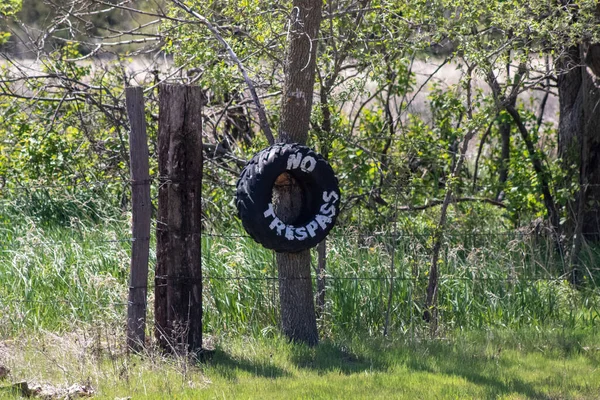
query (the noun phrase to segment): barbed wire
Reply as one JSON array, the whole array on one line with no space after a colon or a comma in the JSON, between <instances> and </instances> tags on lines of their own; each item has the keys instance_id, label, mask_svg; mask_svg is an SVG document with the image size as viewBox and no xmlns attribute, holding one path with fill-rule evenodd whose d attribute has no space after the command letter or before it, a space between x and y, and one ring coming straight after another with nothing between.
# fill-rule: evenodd
<instances>
[{"instance_id":1,"label":"barbed wire","mask_svg":"<svg viewBox=\"0 0 600 400\"><path fill-rule=\"evenodd\" d=\"M91 243L94 244L110 244L125 243L130 244L140 239L131 237L132 238L116 239L67 240L41 241L34 239L27 239L19 238L9 242L9 246L4 245L0 245L0 251L9 251L13 249L20 249L19 245L26 245L32 247L50 247L54 246L59 247L77 244ZM431 238L436 236L436 232L422 233L406 233L386 234L374 232L362 234L358 233L354 234L329 234L328 238L338 239L351 238L403 239L404 238L422 239ZM441 237L448 240L455 239L475 238L488 237L491 241L494 238L508 238L521 239L531 237L533 233L525 232L512 232L482 233L442 232ZM202 237L218 238L223 239L252 239L251 236L244 234L229 234L201 233ZM600 236L599 232L585 233L586 236ZM143 240L150 240L150 238L140 238Z\"/></svg>"},{"instance_id":2,"label":"barbed wire","mask_svg":"<svg viewBox=\"0 0 600 400\"><path fill-rule=\"evenodd\" d=\"M8 301L5 299L0 299L0 305L8 303L9 304L28 304L51 305L66 304L72 306L81 306L81 300L73 301L75 300L61 299L46 299L42 300L20 299L9 299ZM95 299L89 303L106 307L125 307L130 304L127 302L102 301Z\"/></svg>"},{"instance_id":3,"label":"barbed wire","mask_svg":"<svg viewBox=\"0 0 600 400\"><path fill-rule=\"evenodd\" d=\"M501 282L513 284L518 281L531 282L565 282L569 276L553 277L507 277L503 278L489 277L478 277L450 276L441 274L439 278L441 282L446 281L496 282L497 283ZM380 281L384 282L395 281L404 281L416 283L425 282L430 278L427 276L416 277L382 276L341 276L325 275L323 279L333 281ZM282 278L275 276L207 276L202 278L206 280L229 281L238 281L242 280L251 281L279 281L314 280L318 277L288 277ZM151 288L154 286L148 286L144 288Z\"/></svg>"},{"instance_id":4,"label":"barbed wire","mask_svg":"<svg viewBox=\"0 0 600 400\"><path fill-rule=\"evenodd\" d=\"M513 285L524 282L528 284L545 283L558 283L562 284L568 282L568 276L552 277L516 277L512 278L508 277L504 278L490 277L471 277L442 275L439 277L441 288L447 281L458 281L469 282L476 284L493 282ZM130 302L94 299L87 303L83 302L83 306L81 299L74 300L53 298L53 299L36 300L20 298L7 298L0 299L0 306L14 304L32 304L49 306L64 305L68 305L76 309L82 308L87 304L92 304L104 307L126 307L132 304ZM416 277L401 277L383 276L377 277L355 276L351 277L339 276L325 276L326 281L350 281L363 282L367 281L376 282L382 282L386 284L392 284L392 281L410 282L414 284L427 282L428 276ZM297 278L281 278L274 276L204 276L201 281L262 281L269 282L309 280L315 280L316 277ZM150 290L155 289L158 285L149 285L132 288L130 287L122 287L129 289L145 289ZM168 284L175 287L183 285L183 283ZM411 300L416 303L419 301Z\"/></svg>"},{"instance_id":5,"label":"barbed wire","mask_svg":"<svg viewBox=\"0 0 600 400\"><path fill-rule=\"evenodd\" d=\"M39 241L35 239L27 240L19 238L12 242L11 241L9 246L0 245L0 252L9 252L15 250L22 250L22 246L25 245L36 248L43 247L55 247L60 248L75 245L81 245L86 243L101 244L111 244L132 243L136 241L135 238L103 240L89 240L85 241L71 240Z\"/></svg>"},{"instance_id":6,"label":"barbed wire","mask_svg":"<svg viewBox=\"0 0 600 400\"><path fill-rule=\"evenodd\" d=\"M327 237L331 239L342 239L346 238L353 239L367 238L388 239L399 239L403 238L424 239L440 236L445 240L472 238L488 238L491 240L498 238L507 238L520 239L537 237L538 238L543 238L545 233L550 234L550 231L546 232L541 228L542 232L538 232L533 228L530 230L512 230L493 232L455 231L447 230L438 233L435 229L418 232L406 230L400 230L395 233L375 230L365 233L360 232L361 228L353 227L351 228L359 231L357 232L341 233L333 231ZM91 239L83 237L79 240L75 239L69 240L47 240L41 241L35 238L28 239L20 236L7 243L13 245L44 246L64 246L68 245L89 243L96 244L103 244L132 243L138 240L152 240L153 236L157 229L151 230L151 237L127 237L115 239ZM207 238L230 239L253 239L249 234L224 234L204 231L200 233L201 237ZM600 236L600 232L585 232L584 235L588 237L596 237ZM10 250L12 246L0 245L0 250ZM172 232L161 227L160 232ZM179 231L171 231L181 235L183 233ZM156 228L156 220L154 220L152 225ZM194 235L199 232L193 232Z\"/></svg>"},{"instance_id":7,"label":"barbed wire","mask_svg":"<svg viewBox=\"0 0 600 400\"><path fill-rule=\"evenodd\" d=\"M427 239L440 234L446 241L476 238L494 240L498 238L515 239L522 239L533 235L542 236L545 228L541 227L539 232L534 229L479 232L474 230L465 231L447 230L439 233L436 229L424 230L399 229L395 232L375 230L360 226L351 226L346 232L334 231L328 236L333 239L350 239L373 238L378 240ZM569 282L570 274L566 273L548 274L537 276L528 276L528 267L518 267L505 270L507 276L465 275L439 274L439 286L451 282L463 282L474 285L534 285L539 283L558 284ZM326 273L320 277L333 285L337 282L373 282L384 285L391 285L395 282L402 282L422 288L429 278L426 273L416 276L403 275L414 267L406 266L393 269L401 276L382 273L375 273L371 275L338 275ZM129 236L112 239L83 238L68 240L42 240L21 236L0 245L0 252L9 252L14 249L22 249L25 245L31 247L61 247L77 244L89 243L98 244L130 244L138 240L152 240L148 237L138 238ZM246 281L272 284L286 280L309 280L314 281L319 278L313 275L305 277L281 278L275 275L273 271L266 274L216 275L206 274L199 282L208 286L222 282L235 282ZM0 306L14 304L35 304L48 306L67 305L74 309L83 309L88 300L84 299L73 300L56 298L42 299L13 298L5 296L0 301ZM30 191L47 189L51 190L72 189L80 185L90 188L100 187L108 183L116 183L110 180L97 180L83 183L79 182L71 184L37 184L6 188L0 188L0 197L5 190L9 193L14 190ZM136 182L129 180L124 180L117 183L123 185L161 185L178 184L183 182L158 176L148 180ZM185 279L179 276L172 280L166 279L163 285L151 284L133 287L123 284L114 288L122 290L140 289L153 290L159 286L189 284L191 282L177 283ZM211 239L253 239L248 234L222 233L208 230L200 233L203 237ZM129 302L107 300L89 299L89 303L105 307L128 307ZM439 183L415 183L399 184L396 189L412 190L422 188L431 188ZM590 275L591 290L598 290L593 276L600 268L587 267L587 271ZM533 188L539 185L535 183L507 186L511 188ZM210 251L202 253L202 261L209 263L212 255ZM14 293L15 286L0 285L6 293ZM430 255L428 249L412 251L416 255ZM587 237L599 237L600 232L585 232ZM153 218L153 236L157 229L157 220ZM221 186L233 188L235 184L219 183ZM11 203L15 200L0 198L0 202ZM491 190L492 185L483 185L481 190ZM389 270L388 265L380 262L379 267ZM584 187L600 187L600 184L589 184ZM393 248L402 248L402 244L394 243ZM560 262L552 263L552 268L560 266ZM550 264L545 264L542 268L549 268ZM193 179L185 182L199 182ZM390 205L391 210L399 208ZM128 227L128 223L124 223L123 228ZM394 231L398 227L394 223ZM475 246L465 246L470 249ZM445 189L437 187L440 191ZM161 276L154 279L160 280Z\"/></svg>"},{"instance_id":8,"label":"barbed wire","mask_svg":"<svg viewBox=\"0 0 600 400\"><path fill-rule=\"evenodd\" d=\"M188 282L185 277L178 276L172 279L165 277L155 277L155 280L175 283L165 283L158 285L152 284L136 286L130 286L124 285L120 287L123 289L155 289L156 287L173 286L182 286L198 284L205 281L225 281L229 282L244 281L295 281L316 280L317 276L303 277L281 277L269 275L206 275L199 278L193 278L197 282L192 283ZM541 282L566 283L569 278L569 274L565 274L558 276L517 276L498 277L480 276L461 276L441 274L439 277L441 283L452 281L463 281L475 283L481 282L504 283L513 285L518 282L536 283ZM322 277L327 281L364 281L381 282L400 281L416 283L423 283L428 281L429 277L425 275L421 276L394 276L390 275L370 276L339 276L326 274ZM59 303L73 303L73 300L61 299L54 300ZM2 289L14 289L14 286L9 287L2 284ZM592 271L600 271L600 269L595 269ZM0 303L6 300L0 299Z\"/></svg>"}]
</instances>

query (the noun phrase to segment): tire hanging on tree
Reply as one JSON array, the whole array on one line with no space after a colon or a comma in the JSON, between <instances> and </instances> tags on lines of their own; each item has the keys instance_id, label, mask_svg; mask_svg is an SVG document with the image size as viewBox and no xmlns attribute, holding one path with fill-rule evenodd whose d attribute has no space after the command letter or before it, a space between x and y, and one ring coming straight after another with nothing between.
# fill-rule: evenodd
<instances>
[{"instance_id":1,"label":"tire hanging on tree","mask_svg":"<svg viewBox=\"0 0 600 400\"><path fill-rule=\"evenodd\" d=\"M331 167L323 157L304 145L277 143L259 152L250 160L243 170L237 183L236 204L239 216L245 229L253 239L267 248L280 252L292 253L301 251L315 246L325 238L334 225L339 211L340 195L338 181ZM294 180L301 191L302 207L298 216L292 221L284 222L276 213L276 208L273 202L273 187L290 185Z\"/></svg>"}]
</instances>

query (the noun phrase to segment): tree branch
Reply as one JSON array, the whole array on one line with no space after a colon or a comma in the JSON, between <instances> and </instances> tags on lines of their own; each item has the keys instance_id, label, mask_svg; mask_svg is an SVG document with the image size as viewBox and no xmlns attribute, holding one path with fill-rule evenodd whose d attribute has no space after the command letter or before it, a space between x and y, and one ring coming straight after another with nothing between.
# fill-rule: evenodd
<instances>
[{"instance_id":1,"label":"tree branch","mask_svg":"<svg viewBox=\"0 0 600 400\"><path fill-rule=\"evenodd\" d=\"M180 8L200 21L217 39L226 49L231 59L235 62L243 76L256 106L259 118L259 124L270 145L274 144L275 140L268 122L265 111L255 89L254 85L250 79L245 68L231 47L209 20L192 9L179 0L172 0L172 2Z\"/></svg>"},{"instance_id":2,"label":"tree branch","mask_svg":"<svg viewBox=\"0 0 600 400\"><path fill-rule=\"evenodd\" d=\"M493 199L485 198L478 198L468 196L470 197L464 197L456 198L452 199L452 203L469 202L482 202L486 203L502 208L506 208L505 204L499 201ZM443 204L445 200L435 199L426 204L417 206L401 206L396 209L399 211L419 211L431 208Z\"/></svg>"}]
</instances>

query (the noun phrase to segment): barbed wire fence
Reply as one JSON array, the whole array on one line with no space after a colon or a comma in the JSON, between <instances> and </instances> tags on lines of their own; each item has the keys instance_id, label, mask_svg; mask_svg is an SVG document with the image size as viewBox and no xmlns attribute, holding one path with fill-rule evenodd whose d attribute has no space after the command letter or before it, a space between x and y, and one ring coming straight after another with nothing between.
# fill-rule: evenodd
<instances>
[{"instance_id":1,"label":"barbed wire fence","mask_svg":"<svg viewBox=\"0 0 600 400\"><path fill-rule=\"evenodd\" d=\"M334 251L329 253L325 279L327 283L327 307L321 322L325 328L341 319L341 315L333 315L343 289L350 283L358 289L345 292L346 300L358 304L352 311L365 315L358 305L369 303L379 311L379 319L375 322L372 314L368 317L375 327L362 326L363 330L373 328L381 334L385 330L392 335L400 329L415 331L425 326L420 316L430 254L428 243L435 233L433 228L428 231L409 231L396 228L371 232L359 226L342 226L334 230L328 239L332 242ZM461 291L479 287L484 293L489 285L488 298L516 295L520 291L537 290L550 292L554 289L539 289L541 285L556 285L555 293L557 297L568 288L568 261L555 254L542 231L528 230L445 232L444 237L445 249L443 269L440 274L440 302L444 303L441 318L453 319L444 292L446 286L460 285L456 290L449 290L448 296L466 296ZM212 329L217 329L219 319L237 320L235 316L225 317L219 296L232 294L214 286L227 285L231 289L245 290L250 282L254 285L248 299L239 300L240 313L250 313L255 324L275 321L278 314L278 281L273 252L262 249L245 233L221 232L208 229L202 232L202 255L205 308L205 315ZM76 239L48 240L35 237L18 237L2 245L2 253L21 252L24 247L32 251L39 249L54 252L67 252L82 242ZM9 309L17 305L24 307L68 307L73 309L90 307L85 298L77 300L61 298L30 299L13 292L11 296L2 296L3 309ZM514 253L512 259L506 254L496 254L497 258L506 262L504 268L487 273L479 268L476 257L492 244L490 251L499 251L499 242L515 247L505 251ZM118 238L93 239L91 244L99 246L114 246L129 253L132 243L138 239L125 230ZM260 255L257 260L236 261L243 267L221 268L217 266L240 256L238 245L251 248ZM128 305L126 300L90 299L90 303L108 308L116 308L122 316ZM16 190L31 192L38 190L66 191L71 185L41 185L22 186ZM596 289L595 278L599 270L590 256L589 263L585 265L590 287ZM587 299L592 301L590 314L598 313L597 291L591 291ZM556 305L571 313L580 311L578 305L574 301ZM498 289L509 285L516 286L518 290L498 294ZM169 184L155 177L147 185ZM368 285L375 292L361 292L360 286ZM369 268L356 268L357 263L367 263ZM1 202L9 206L14 200L4 198ZM389 321L384 323L389 306L391 310ZM157 221L152 219L152 233L156 230ZM341 254L340 245L348 251L349 255ZM5 293L15 289L1 285ZM156 287L151 282L146 288L151 291ZM536 259L536 252L547 252ZM121 282L120 294L127 287ZM363 297L368 295L373 296L367 302ZM355 267L343 270L348 264ZM476 241L469 247L467 241ZM405 312L397 309L406 306ZM97 181L99 186L107 182ZM406 296L401 302L399 296ZM129 228L126 222L122 227Z\"/></svg>"},{"instance_id":2,"label":"barbed wire fence","mask_svg":"<svg viewBox=\"0 0 600 400\"><path fill-rule=\"evenodd\" d=\"M409 193L415 190L431 189L432 184L407 182L401 185L395 182L387 191L393 196L387 203L388 226L373 227L363 209L370 191L365 187L366 196L351 195L341 210L348 214L356 213L354 219L342 222L327 239L332 243L325 275L327 305L320 319L323 331L353 330L392 335L399 332L423 329L424 293L431 261L431 241L435 235L441 235L443 244L438 303L441 321L455 326L461 323L484 326L495 318L512 323L526 323L537 318L588 318L591 322L598 318L597 266L594 250L588 247L589 257L584 266L588 290L574 291L569 284L570 267L568 257L556 253L546 226L542 224L525 229L485 230L486 220L467 229L448 226L441 234L434 225L426 229L400 223L398 216L402 213L412 216L441 203L433 198L426 204L415 204ZM242 330L244 325L259 327L276 326L278 314L278 278L273 252L262 249L242 232L231 213L228 220L208 220L202 232L202 277L206 328L210 330ZM149 292L157 289L156 280L170 279L168 275L156 274L150 269L150 279L145 284L127 285L127 274L123 274L108 288L112 296L89 296L83 289L79 297L63 298L47 295L42 300L30 295L35 285L26 283L16 287L0 285L5 295L0 297L0 305L10 317L31 318L31 311L40 312L36 307L23 307L15 313L10 307L34 305L48 308L80 310L94 305L117 309L121 320L131 303L124 294L127 289L142 289ZM0 245L5 261L23 251L66 253L86 240L93 246L112 246L130 256L131 246L140 240L155 242L158 222L155 217L151 222L150 237L131 235L128 221L120 220L118 237L73 240L49 240L43 235L26 235L10 239ZM5 185L1 189L11 194L3 198L0 191L0 204L5 207L15 206L15 198L24 198L36 191L64 193L74 189L95 190L116 182L107 179L69 183ZM144 185L154 193L161 187L178 184L169 177L156 176L120 183L129 191ZM216 180L211 185L233 192L235 184ZM26 275L23 264L13 262L14 274ZM537 183L512 185L516 190L538 188ZM56 257L57 264L47 266L51 269L69 262L66 257ZM536 302L547 302L536 311L526 311ZM502 189L502 185L484 185L490 192ZM486 199L470 197L472 204L486 203ZM597 236L600 232L585 232L588 237ZM475 321L469 316L470 312L479 314ZM505 316L522 311L523 316Z\"/></svg>"}]
</instances>

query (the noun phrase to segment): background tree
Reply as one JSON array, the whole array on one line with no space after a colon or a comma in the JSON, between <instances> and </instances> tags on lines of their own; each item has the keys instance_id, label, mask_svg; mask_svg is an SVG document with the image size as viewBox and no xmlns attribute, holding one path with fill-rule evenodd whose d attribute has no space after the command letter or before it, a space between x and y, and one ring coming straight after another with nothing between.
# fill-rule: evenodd
<instances>
[{"instance_id":1,"label":"background tree","mask_svg":"<svg viewBox=\"0 0 600 400\"><path fill-rule=\"evenodd\" d=\"M321 20L322 0L294 0L289 21L289 44L284 63L284 83L282 97L281 120L279 131L279 141L285 142L305 144L307 140L310 120L315 79L316 53L318 45L318 36ZM318 335L314 305L311 272L311 260L310 249L297 253L276 253L279 281L279 291L281 306L281 322L283 331L291 340L303 342L313 345L318 344ZM280 191L276 211L286 223L291 222L300 214L302 205L298 203L300 187L292 178L289 186Z\"/></svg>"},{"instance_id":2,"label":"background tree","mask_svg":"<svg viewBox=\"0 0 600 400\"><path fill-rule=\"evenodd\" d=\"M600 114L597 109L600 102L600 44L597 30L600 14L599 4L595 9L564 1L560 1L562 12L572 18L569 27L581 25L589 27L589 31L580 28L572 40L568 40L561 46L557 62L557 84L560 102L560 110L558 140L558 154L563 160L565 167L574 175L579 187L576 200L568 203L567 228L573 239L571 258L572 270L571 281L576 284L580 284L584 274L579 265L579 256L584 236L589 240L598 241L600 229L600 158Z\"/></svg>"},{"instance_id":3,"label":"background tree","mask_svg":"<svg viewBox=\"0 0 600 400\"><path fill-rule=\"evenodd\" d=\"M586 221L593 221L593 191L580 192L588 201L573 202L581 183L591 182L592 160L596 151L591 140L568 141L568 122L582 123L584 96L592 107L595 88L568 83L569 79L594 70L597 38L597 4L592 1L565 2L435 1L336 0L323 4L321 34L309 41L315 53L299 69L307 74L315 61L316 82L306 101L314 101L305 141L327 155L339 177L344 197L339 223L362 234L381 231L386 248L394 249L394 232L417 232L427 235L468 229L524 229L540 218L556 238L559 260L577 259L576 242L571 241L586 214L577 210L588 205ZM246 160L268 142L259 132L258 111L235 62L208 27L173 2L81 1L63 5L44 0L49 16L30 27L25 13L3 19L11 39L3 46L0 109L5 122L0 128L0 173L6 182L3 190L15 192L25 182L55 182L69 187L82 198L100 198L127 205L126 119L123 104L123 86L143 83L148 98L150 137L155 140L156 86L159 82L195 83L205 88L208 103L203 114L205 159L204 216L207 229L239 229L231 202L232 186ZM295 10L292 1L192 1L185 3L205 16L242 61L266 110L268 122L272 127L292 125L281 97L287 84L289 31ZM556 125L550 104L560 95L560 122ZM99 189L90 182L112 181L108 188ZM468 134L473 136L461 157L461 147ZM59 197L48 194L44 204L55 204ZM427 304L425 286L419 293ZM429 258L429 271L436 261Z\"/></svg>"}]
</instances>

